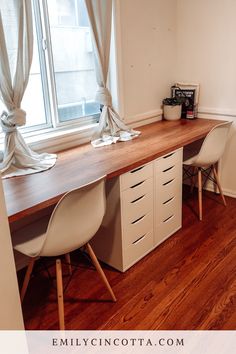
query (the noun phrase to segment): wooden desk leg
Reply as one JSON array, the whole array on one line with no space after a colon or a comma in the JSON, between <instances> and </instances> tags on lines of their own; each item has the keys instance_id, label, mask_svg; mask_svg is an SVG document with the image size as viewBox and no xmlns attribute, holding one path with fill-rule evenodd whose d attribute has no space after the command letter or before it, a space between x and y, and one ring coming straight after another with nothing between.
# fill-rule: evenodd
<instances>
[{"instance_id":1,"label":"wooden desk leg","mask_svg":"<svg viewBox=\"0 0 236 354\"><path fill-rule=\"evenodd\" d=\"M199 220L202 221L202 178L201 169L199 166L198 171L198 194L199 210Z\"/></svg>"},{"instance_id":2,"label":"wooden desk leg","mask_svg":"<svg viewBox=\"0 0 236 354\"><path fill-rule=\"evenodd\" d=\"M225 206L227 205L226 202L225 198L223 194L223 193L219 179L215 166L213 166L213 171L215 179L216 180L219 191L220 191L221 197Z\"/></svg>"},{"instance_id":3,"label":"wooden desk leg","mask_svg":"<svg viewBox=\"0 0 236 354\"><path fill-rule=\"evenodd\" d=\"M61 261L62 260L58 259L56 261L56 272L57 288L58 306L59 322L59 326L60 330L64 330L65 329L64 312L64 304L63 293L63 289L62 272Z\"/></svg>"},{"instance_id":4,"label":"wooden desk leg","mask_svg":"<svg viewBox=\"0 0 236 354\"><path fill-rule=\"evenodd\" d=\"M100 276L105 285L109 292L111 296L113 301L115 302L117 301L112 289L101 267L95 254L94 253L92 248L88 242L86 246L86 247L94 265Z\"/></svg>"}]
</instances>

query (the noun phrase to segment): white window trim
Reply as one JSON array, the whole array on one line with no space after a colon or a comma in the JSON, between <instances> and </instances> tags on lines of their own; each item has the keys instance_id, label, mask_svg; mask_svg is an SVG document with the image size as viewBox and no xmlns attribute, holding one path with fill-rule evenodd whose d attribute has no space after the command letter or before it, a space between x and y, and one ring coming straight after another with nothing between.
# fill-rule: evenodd
<instances>
[{"instance_id":1,"label":"white window trim","mask_svg":"<svg viewBox=\"0 0 236 354\"><path fill-rule=\"evenodd\" d=\"M92 123L82 127L74 126L70 128L66 127L60 128L53 128L38 130L34 132L24 133L24 138L27 144L35 151L42 152L46 151L52 153L57 152L83 144L84 144L89 142L99 123ZM3 150L4 135L2 134L0 141L0 150Z\"/></svg>"}]
</instances>

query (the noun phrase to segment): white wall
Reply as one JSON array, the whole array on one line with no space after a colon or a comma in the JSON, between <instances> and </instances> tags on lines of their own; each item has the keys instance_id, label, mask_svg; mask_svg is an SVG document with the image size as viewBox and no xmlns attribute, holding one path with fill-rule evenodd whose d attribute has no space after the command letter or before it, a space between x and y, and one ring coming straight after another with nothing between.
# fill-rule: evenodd
<instances>
[{"instance_id":1,"label":"white wall","mask_svg":"<svg viewBox=\"0 0 236 354\"><path fill-rule=\"evenodd\" d=\"M118 39L118 54L119 78L122 83L120 100L123 106L121 111L125 118L126 122L131 122L139 120L146 117L154 116L160 114L162 99L170 94L170 84L173 80L176 49L176 0L117 0L116 4L118 8L117 24L120 35Z\"/></svg>"},{"instance_id":2,"label":"white wall","mask_svg":"<svg viewBox=\"0 0 236 354\"><path fill-rule=\"evenodd\" d=\"M196 82L200 83L200 105L199 109L202 113L201 117L218 118L223 118L236 121L236 22L235 18L236 10L236 0L177 0L177 30L176 34L177 46L177 53L175 77L176 81ZM236 140L236 128L234 123L234 125L222 164L222 185L225 192L230 195L236 196L236 170L235 166Z\"/></svg>"},{"instance_id":3,"label":"white wall","mask_svg":"<svg viewBox=\"0 0 236 354\"><path fill-rule=\"evenodd\" d=\"M0 255L0 299L0 330L20 330L24 329L23 321L20 302L18 286L17 282L15 265L14 261L9 228L6 212L3 192L1 178L0 176L0 236L1 240Z\"/></svg>"},{"instance_id":4,"label":"white wall","mask_svg":"<svg viewBox=\"0 0 236 354\"><path fill-rule=\"evenodd\" d=\"M118 81L120 85L120 91L121 114L128 123L159 115L162 99L168 95L171 84L176 81L195 82L200 83L200 117L221 119L236 120L236 23L235 19L236 9L236 0L116 0L117 17L116 15L118 71ZM236 196L236 169L231 168L235 165L236 141L236 124L234 124L223 160L221 171L221 179L224 192L229 195Z\"/></svg>"}]
</instances>

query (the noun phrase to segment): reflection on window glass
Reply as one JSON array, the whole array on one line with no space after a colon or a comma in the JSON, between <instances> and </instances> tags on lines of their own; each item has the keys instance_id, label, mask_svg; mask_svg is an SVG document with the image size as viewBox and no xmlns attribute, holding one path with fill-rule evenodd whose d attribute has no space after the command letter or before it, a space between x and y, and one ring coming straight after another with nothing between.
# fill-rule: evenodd
<instances>
[{"instance_id":1,"label":"reflection on window glass","mask_svg":"<svg viewBox=\"0 0 236 354\"><path fill-rule=\"evenodd\" d=\"M87 13L86 6L84 0L78 0L78 20L79 26L85 27L89 27L89 21Z\"/></svg>"},{"instance_id":2,"label":"reflection on window glass","mask_svg":"<svg viewBox=\"0 0 236 354\"><path fill-rule=\"evenodd\" d=\"M57 21L58 25L65 26L75 26L77 25L76 8L75 6L76 4L75 0L56 0L56 3L55 12L57 15Z\"/></svg>"},{"instance_id":3,"label":"reflection on window glass","mask_svg":"<svg viewBox=\"0 0 236 354\"><path fill-rule=\"evenodd\" d=\"M84 25L88 23L88 17L84 2L76 0L57 0L55 1L48 1L51 38L54 64L54 69L57 97L59 122L91 115L99 113L99 104L94 101L97 86L94 65L94 59L92 47L90 31L89 27L71 27L57 26L53 25L56 14L59 16L58 11L59 7L57 6L60 2L60 7L65 13L69 14L72 10L72 3L76 4L77 14L81 13L79 17ZM74 18L71 14L70 18L74 25Z\"/></svg>"}]
</instances>

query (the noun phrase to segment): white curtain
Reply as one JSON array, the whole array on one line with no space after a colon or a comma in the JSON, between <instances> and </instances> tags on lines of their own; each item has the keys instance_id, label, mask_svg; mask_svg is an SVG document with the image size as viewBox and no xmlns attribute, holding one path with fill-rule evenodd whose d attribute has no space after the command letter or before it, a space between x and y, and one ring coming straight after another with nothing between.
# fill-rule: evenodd
<instances>
[{"instance_id":1,"label":"white curtain","mask_svg":"<svg viewBox=\"0 0 236 354\"><path fill-rule=\"evenodd\" d=\"M98 146L107 145L115 142L118 140L124 141L129 140L139 135L140 132L132 130L124 124L118 114L114 110L112 106L112 98L107 85L110 54L111 33L112 13L112 0L85 0L86 5L91 26L95 58L95 66L98 86L99 86L96 97L96 101L100 103L103 107L100 118L98 129L94 135L92 141L93 146L97 147Z\"/></svg>"},{"instance_id":2,"label":"white curtain","mask_svg":"<svg viewBox=\"0 0 236 354\"><path fill-rule=\"evenodd\" d=\"M3 177L7 177L38 172L45 170L53 166L56 161L56 155L47 153L39 154L32 151L26 144L18 128L26 124L26 112L21 107L21 103L29 78L33 49L33 36L32 15L31 0L0 0L0 91L1 97L7 109L1 115L1 125L2 129L5 134L4 150L1 154L0 159L0 167Z\"/></svg>"}]
</instances>

